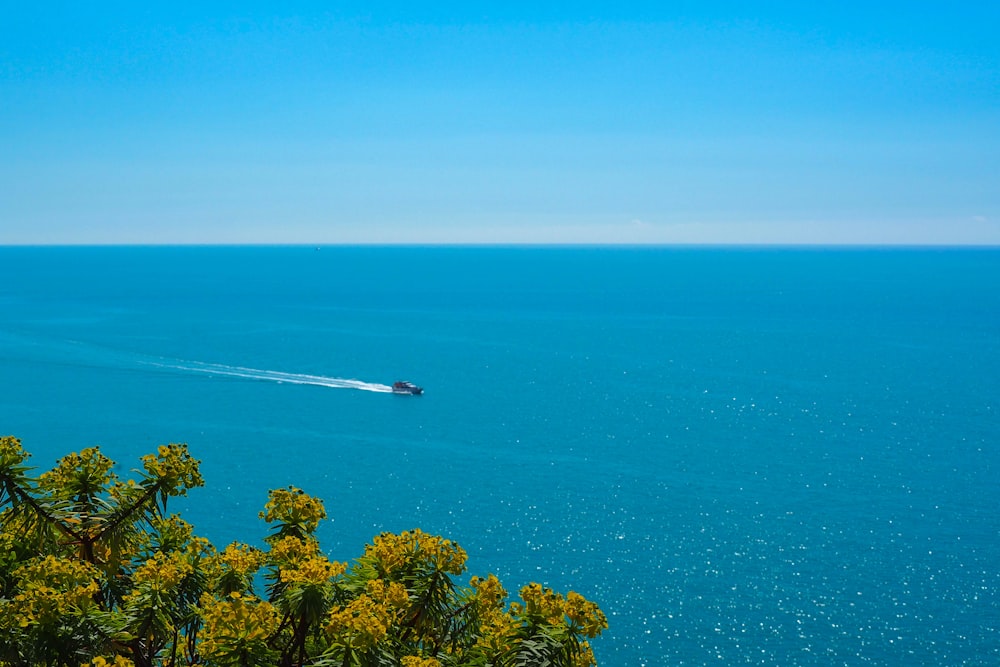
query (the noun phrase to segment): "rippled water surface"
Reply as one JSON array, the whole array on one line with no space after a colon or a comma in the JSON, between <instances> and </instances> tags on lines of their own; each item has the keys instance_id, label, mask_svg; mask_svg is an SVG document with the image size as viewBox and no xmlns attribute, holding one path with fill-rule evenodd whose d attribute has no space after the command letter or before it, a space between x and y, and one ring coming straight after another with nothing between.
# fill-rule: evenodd
<instances>
[{"instance_id":1,"label":"rippled water surface","mask_svg":"<svg viewBox=\"0 0 1000 667\"><path fill-rule=\"evenodd\" d=\"M217 544L266 534L257 516L269 488L294 484L325 499L331 520L320 530L332 558L351 559L376 532L417 527L451 536L468 549L473 573L497 572L510 590L533 580L593 597L607 611L612 627L595 645L601 665L992 665L1000 663L999 573L1000 250L884 250L501 248L285 248L0 248L6 278L0 286L0 432L19 435L42 467L68 451L99 443L127 472L139 455L166 441L186 441L201 459L208 484L184 503L185 516ZM419 399L385 393L395 379L413 380L427 389Z\"/></svg>"}]
</instances>

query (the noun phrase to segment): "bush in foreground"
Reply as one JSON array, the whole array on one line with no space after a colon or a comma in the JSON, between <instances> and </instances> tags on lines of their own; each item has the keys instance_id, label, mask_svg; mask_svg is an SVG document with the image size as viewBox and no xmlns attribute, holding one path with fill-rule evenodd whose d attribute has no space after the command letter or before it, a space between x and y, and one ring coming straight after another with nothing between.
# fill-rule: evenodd
<instances>
[{"instance_id":1,"label":"bush in foreground","mask_svg":"<svg viewBox=\"0 0 1000 667\"><path fill-rule=\"evenodd\" d=\"M62 458L53 470L34 477L25 462L29 456L16 437L1 437L0 452L0 665L102 666L117 665L138 667L296 665L375 667L523 666L586 667L596 664L586 639L597 637L608 624L598 606L572 591L564 596L534 583L520 589L520 600L511 603L496 576L472 577L467 587L453 580L465 572L466 554L455 542L417 530L376 536L352 564L330 561L313 534L326 513L322 501L294 488L272 490L260 518L272 526L263 550L236 542L219 551L178 516L166 514L168 500L203 484L198 464L184 445L170 444L143 458L136 479L122 480L113 472L114 464L95 447Z\"/></svg>"}]
</instances>

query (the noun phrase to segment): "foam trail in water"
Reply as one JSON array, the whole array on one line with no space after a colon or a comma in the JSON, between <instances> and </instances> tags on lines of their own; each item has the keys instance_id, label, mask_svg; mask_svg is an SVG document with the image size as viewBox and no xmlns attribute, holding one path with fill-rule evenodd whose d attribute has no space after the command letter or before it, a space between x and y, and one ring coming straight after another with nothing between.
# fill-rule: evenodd
<instances>
[{"instance_id":1,"label":"foam trail in water","mask_svg":"<svg viewBox=\"0 0 1000 667\"><path fill-rule=\"evenodd\" d=\"M391 393L392 389L389 385L367 382L359 380L302 374L198 362L147 362L160 367L182 371L285 383L321 386L325 387L353 389L381 393Z\"/></svg>"}]
</instances>

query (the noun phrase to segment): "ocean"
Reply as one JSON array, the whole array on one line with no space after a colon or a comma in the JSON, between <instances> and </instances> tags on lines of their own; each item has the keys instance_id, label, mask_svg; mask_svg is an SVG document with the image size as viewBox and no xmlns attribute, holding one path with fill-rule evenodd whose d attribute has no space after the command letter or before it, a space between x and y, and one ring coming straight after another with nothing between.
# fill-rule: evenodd
<instances>
[{"instance_id":1,"label":"ocean","mask_svg":"<svg viewBox=\"0 0 1000 667\"><path fill-rule=\"evenodd\" d=\"M68 452L99 444L125 474L160 443L186 442L202 463L206 484L174 507L220 548L234 540L259 541L268 531L258 516L270 488L294 485L324 499L330 517L319 530L331 558L350 561L376 533L418 528L455 539L470 553L470 574L496 573L511 592L532 581L597 600L609 617L610 629L593 644L602 667L677 665L1000 665L1000 249L471 247L6 247L0 248L0 433L19 436L41 469ZM400 378L424 386L422 397L394 397L385 387Z\"/></svg>"}]
</instances>

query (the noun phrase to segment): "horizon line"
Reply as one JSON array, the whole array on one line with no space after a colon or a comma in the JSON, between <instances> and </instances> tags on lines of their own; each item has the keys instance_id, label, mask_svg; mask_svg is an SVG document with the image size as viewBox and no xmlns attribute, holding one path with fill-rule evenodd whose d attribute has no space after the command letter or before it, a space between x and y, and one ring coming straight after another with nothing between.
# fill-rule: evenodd
<instances>
[{"instance_id":1,"label":"horizon line","mask_svg":"<svg viewBox=\"0 0 1000 667\"><path fill-rule=\"evenodd\" d=\"M436 248L450 247L463 248L574 248L792 248L856 248L889 249L893 248L938 249L1000 249L1000 243L950 242L939 243L923 242L759 242L653 242L645 243L623 242L550 242L506 241L502 242L436 241L418 242L414 241L380 242L349 241L337 242L282 241L262 242L215 241L211 242L130 242L56 242L50 243L28 242L0 242L0 248L92 248L191 247L236 247L343 248L357 247Z\"/></svg>"}]
</instances>

